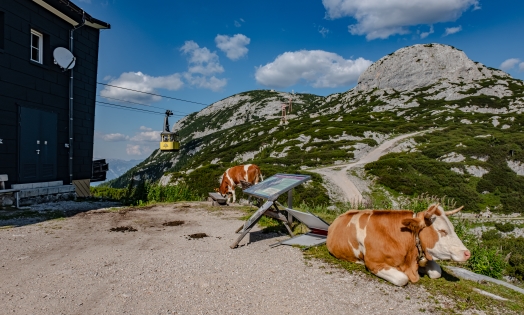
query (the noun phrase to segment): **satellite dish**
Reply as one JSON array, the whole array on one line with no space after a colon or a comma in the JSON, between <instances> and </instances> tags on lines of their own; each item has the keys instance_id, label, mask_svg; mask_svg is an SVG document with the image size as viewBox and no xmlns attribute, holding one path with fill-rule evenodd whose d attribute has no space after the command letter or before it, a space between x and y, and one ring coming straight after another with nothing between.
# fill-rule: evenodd
<instances>
[{"instance_id":1,"label":"satellite dish","mask_svg":"<svg viewBox=\"0 0 524 315\"><path fill-rule=\"evenodd\" d=\"M67 49L62 47L59 47L54 50L53 55L55 63L56 64L57 64L66 71L73 68L75 65L76 56L75 58L72 53Z\"/></svg>"}]
</instances>

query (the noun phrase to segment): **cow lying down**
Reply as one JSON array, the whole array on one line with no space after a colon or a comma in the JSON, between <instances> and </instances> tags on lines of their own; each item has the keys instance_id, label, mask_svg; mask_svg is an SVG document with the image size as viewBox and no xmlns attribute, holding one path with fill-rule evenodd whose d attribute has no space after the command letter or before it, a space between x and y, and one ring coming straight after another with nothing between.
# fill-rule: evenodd
<instances>
[{"instance_id":1,"label":"cow lying down","mask_svg":"<svg viewBox=\"0 0 524 315\"><path fill-rule=\"evenodd\" d=\"M340 259L363 264L374 274L398 286L406 285L410 281L414 283L419 280L419 268L422 273L426 273L431 278L440 278L442 271L440 267L434 260L447 260L451 259L458 262L463 262L469 259L471 255L469 251L455 233L453 225L447 217L460 211L462 207L454 210L445 212L439 204L432 204L426 210L415 215L412 211L402 210L351 210L339 216L329 227L327 239L327 247L330 253ZM420 241L421 254L417 246L417 234ZM425 260L425 256L427 262L423 268ZM419 267L419 255L421 263Z\"/></svg>"}]
</instances>

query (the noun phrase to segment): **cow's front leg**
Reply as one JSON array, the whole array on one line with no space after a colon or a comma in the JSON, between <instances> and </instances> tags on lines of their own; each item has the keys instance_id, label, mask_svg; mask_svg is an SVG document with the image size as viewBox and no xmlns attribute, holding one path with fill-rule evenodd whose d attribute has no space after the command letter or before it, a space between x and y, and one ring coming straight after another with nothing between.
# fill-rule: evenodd
<instances>
[{"instance_id":1,"label":"cow's front leg","mask_svg":"<svg viewBox=\"0 0 524 315\"><path fill-rule=\"evenodd\" d=\"M383 266L385 267L381 269L376 272L374 270L370 269L373 273L379 277L384 279L398 286L403 286L407 284L409 280L408 276L404 273L393 267L389 266Z\"/></svg>"},{"instance_id":2,"label":"cow's front leg","mask_svg":"<svg viewBox=\"0 0 524 315\"><path fill-rule=\"evenodd\" d=\"M421 272L426 274L432 279L440 278L442 275L442 270L440 266L433 260L428 260L428 261L425 267L421 267L420 270Z\"/></svg>"},{"instance_id":3,"label":"cow's front leg","mask_svg":"<svg viewBox=\"0 0 524 315\"><path fill-rule=\"evenodd\" d=\"M233 189L232 192L233 203L235 203L236 202L236 198L235 189Z\"/></svg>"}]
</instances>

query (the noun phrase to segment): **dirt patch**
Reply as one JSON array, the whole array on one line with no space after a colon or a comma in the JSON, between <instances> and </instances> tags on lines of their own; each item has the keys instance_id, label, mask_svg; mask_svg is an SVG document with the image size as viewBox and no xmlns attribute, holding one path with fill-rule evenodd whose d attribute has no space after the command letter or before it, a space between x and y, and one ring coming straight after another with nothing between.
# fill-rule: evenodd
<instances>
[{"instance_id":1,"label":"dirt patch","mask_svg":"<svg viewBox=\"0 0 524 315\"><path fill-rule=\"evenodd\" d=\"M110 231L113 232L135 232L138 230L130 226L119 226L121 227L111 228Z\"/></svg>"},{"instance_id":2,"label":"dirt patch","mask_svg":"<svg viewBox=\"0 0 524 315\"><path fill-rule=\"evenodd\" d=\"M195 239L200 239L202 238L207 237L209 236L205 233L197 233L188 235L190 237L188 238Z\"/></svg>"},{"instance_id":3,"label":"dirt patch","mask_svg":"<svg viewBox=\"0 0 524 315\"><path fill-rule=\"evenodd\" d=\"M166 222L161 225L165 226L177 226L185 224L185 221L177 220L174 221Z\"/></svg>"}]
</instances>

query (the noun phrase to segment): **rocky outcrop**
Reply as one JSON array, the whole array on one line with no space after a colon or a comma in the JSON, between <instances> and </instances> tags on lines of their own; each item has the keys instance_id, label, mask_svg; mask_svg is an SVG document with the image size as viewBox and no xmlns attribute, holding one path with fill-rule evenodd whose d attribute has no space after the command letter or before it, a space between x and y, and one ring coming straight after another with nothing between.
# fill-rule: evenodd
<instances>
[{"instance_id":1,"label":"rocky outcrop","mask_svg":"<svg viewBox=\"0 0 524 315\"><path fill-rule=\"evenodd\" d=\"M419 44L400 49L393 53L382 58L369 67L360 77L356 89L364 91L371 90L375 88L382 89L394 89L398 91L412 90L432 85L444 79L451 82L462 83L469 83L478 80L491 78L495 75L503 77L509 76L500 70L489 69L480 63L476 63L469 59L464 52L451 46L439 44Z\"/></svg>"}]
</instances>

